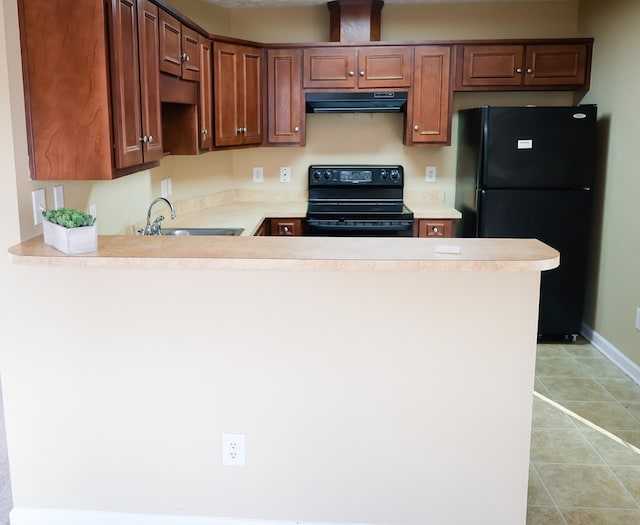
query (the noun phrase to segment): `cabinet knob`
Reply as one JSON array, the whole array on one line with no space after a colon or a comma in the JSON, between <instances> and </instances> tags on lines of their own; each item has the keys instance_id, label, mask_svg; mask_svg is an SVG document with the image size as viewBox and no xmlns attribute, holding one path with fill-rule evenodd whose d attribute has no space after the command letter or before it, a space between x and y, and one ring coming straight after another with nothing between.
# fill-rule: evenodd
<instances>
[{"instance_id":1,"label":"cabinet knob","mask_svg":"<svg viewBox=\"0 0 640 525\"><path fill-rule=\"evenodd\" d=\"M298 133L300 129L299 126L295 126L293 129L293 131L297 133L297 131Z\"/></svg>"},{"instance_id":2,"label":"cabinet knob","mask_svg":"<svg viewBox=\"0 0 640 525\"><path fill-rule=\"evenodd\" d=\"M208 134L208 130L206 129L204 129L200 132L204 135L207 135Z\"/></svg>"},{"instance_id":3,"label":"cabinet knob","mask_svg":"<svg viewBox=\"0 0 640 525\"><path fill-rule=\"evenodd\" d=\"M418 131L419 129L419 125L414 125L413 129L415 130L413 131Z\"/></svg>"},{"instance_id":4,"label":"cabinet knob","mask_svg":"<svg viewBox=\"0 0 640 525\"><path fill-rule=\"evenodd\" d=\"M182 53L180 56L182 60L182 61L186 62L189 61L189 57L186 53Z\"/></svg>"},{"instance_id":5,"label":"cabinet knob","mask_svg":"<svg viewBox=\"0 0 640 525\"><path fill-rule=\"evenodd\" d=\"M361 77L364 77L365 75L365 71L363 70L361 70L359 74L360 74Z\"/></svg>"},{"instance_id":6,"label":"cabinet knob","mask_svg":"<svg viewBox=\"0 0 640 525\"><path fill-rule=\"evenodd\" d=\"M523 69L522 71L522 68L516 68L516 73L522 73Z\"/></svg>"},{"instance_id":7,"label":"cabinet knob","mask_svg":"<svg viewBox=\"0 0 640 525\"><path fill-rule=\"evenodd\" d=\"M153 141L153 136L149 135L147 138L148 143L151 144Z\"/></svg>"},{"instance_id":8,"label":"cabinet knob","mask_svg":"<svg viewBox=\"0 0 640 525\"><path fill-rule=\"evenodd\" d=\"M143 142L143 143L147 143L148 139L147 135L142 137L141 136L139 140Z\"/></svg>"},{"instance_id":9,"label":"cabinet knob","mask_svg":"<svg viewBox=\"0 0 640 525\"><path fill-rule=\"evenodd\" d=\"M527 73L531 74L532 72L533 74L533 69L531 68L527 68Z\"/></svg>"},{"instance_id":10,"label":"cabinet knob","mask_svg":"<svg viewBox=\"0 0 640 525\"><path fill-rule=\"evenodd\" d=\"M439 231L438 227L433 227L432 230L434 233L438 233Z\"/></svg>"},{"instance_id":11,"label":"cabinet knob","mask_svg":"<svg viewBox=\"0 0 640 525\"><path fill-rule=\"evenodd\" d=\"M238 127L240 128L237 128L237 133L245 133L247 130L247 128L242 127Z\"/></svg>"},{"instance_id":12,"label":"cabinet knob","mask_svg":"<svg viewBox=\"0 0 640 525\"><path fill-rule=\"evenodd\" d=\"M353 77L355 73L353 72L355 71L349 71L349 73L348 73L350 77Z\"/></svg>"}]
</instances>

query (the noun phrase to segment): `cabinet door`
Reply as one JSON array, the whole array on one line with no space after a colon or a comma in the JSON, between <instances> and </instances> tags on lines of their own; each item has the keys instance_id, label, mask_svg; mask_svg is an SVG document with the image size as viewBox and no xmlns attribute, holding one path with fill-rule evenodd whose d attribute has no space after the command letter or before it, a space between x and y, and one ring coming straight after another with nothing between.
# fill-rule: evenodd
<instances>
[{"instance_id":1,"label":"cabinet door","mask_svg":"<svg viewBox=\"0 0 640 525\"><path fill-rule=\"evenodd\" d=\"M263 112L263 89L262 85L263 57L262 49L249 47L241 47L241 70L239 76L239 92L237 99L241 105L240 115L242 116L241 127L243 128L242 139L242 144L261 144L263 139L263 128L262 124Z\"/></svg>"},{"instance_id":2,"label":"cabinet door","mask_svg":"<svg viewBox=\"0 0 640 525\"><path fill-rule=\"evenodd\" d=\"M109 101L112 91L109 84L109 54L105 2L79 2L75 0L50 0L43 2L20 0L18 4L24 80L26 120L31 178L41 180L112 179L113 149ZM118 1L114 0L107 14L112 18L112 9L118 9ZM135 17L135 9L128 14Z\"/></svg>"},{"instance_id":3,"label":"cabinet door","mask_svg":"<svg viewBox=\"0 0 640 525\"><path fill-rule=\"evenodd\" d=\"M180 77L182 74L182 42L181 25L178 20L161 9L159 14L160 24L160 70L165 73Z\"/></svg>"},{"instance_id":4,"label":"cabinet door","mask_svg":"<svg viewBox=\"0 0 640 525\"><path fill-rule=\"evenodd\" d=\"M451 98L452 92L450 84L451 50L449 46L423 46L415 48L415 58L412 97L410 108L407 118L407 131L405 135L405 142L411 144L450 144L451 104Z\"/></svg>"},{"instance_id":5,"label":"cabinet door","mask_svg":"<svg viewBox=\"0 0 640 525\"><path fill-rule=\"evenodd\" d=\"M162 136L162 120L159 84L160 80L159 55L159 11L156 5L147 0L138 0L138 30L139 52L140 82L140 106L143 137L143 159L144 163L159 160L163 157Z\"/></svg>"},{"instance_id":6,"label":"cabinet door","mask_svg":"<svg viewBox=\"0 0 640 525\"><path fill-rule=\"evenodd\" d=\"M183 25L181 27L181 38L182 62L181 76L184 80L199 81L200 79L200 37L198 33Z\"/></svg>"},{"instance_id":7,"label":"cabinet door","mask_svg":"<svg viewBox=\"0 0 640 525\"><path fill-rule=\"evenodd\" d=\"M304 144L304 100L302 94L302 80L301 76L302 66L302 51L298 49L271 49L267 51L268 101L268 142L275 144Z\"/></svg>"},{"instance_id":8,"label":"cabinet door","mask_svg":"<svg viewBox=\"0 0 640 525\"><path fill-rule=\"evenodd\" d=\"M115 140L115 168L123 168L143 163L143 136L141 111L139 53L137 30L137 8L135 0L113 0L111 5L112 9L112 66L114 132Z\"/></svg>"},{"instance_id":9,"label":"cabinet door","mask_svg":"<svg viewBox=\"0 0 640 525\"><path fill-rule=\"evenodd\" d=\"M199 113L200 133L200 149L207 151L213 149L213 109L212 105L213 101L212 88L212 56L211 41L200 36L199 47L200 69Z\"/></svg>"},{"instance_id":10,"label":"cabinet door","mask_svg":"<svg viewBox=\"0 0 640 525\"><path fill-rule=\"evenodd\" d=\"M587 45L527 45L526 50L526 65L524 83L531 86L577 86L587 90L587 60L588 52Z\"/></svg>"},{"instance_id":11,"label":"cabinet door","mask_svg":"<svg viewBox=\"0 0 640 525\"><path fill-rule=\"evenodd\" d=\"M242 144L240 110L239 91L238 87L240 82L238 78L240 55L238 46L214 41L214 97L215 113L214 117L215 131L215 146L227 146Z\"/></svg>"},{"instance_id":12,"label":"cabinet door","mask_svg":"<svg viewBox=\"0 0 640 525\"><path fill-rule=\"evenodd\" d=\"M354 88L356 85L356 48L308 48L304 50L304 77L303 84L304 88Z\"/></svg>"},{"instance_id":13,"label":"cabinet door","mask_svg":"<svg viewBox=\"0 0 640 525\"><path fill-rule=\"evenodd\" d=\"M359 88L386 88L409 87L411 84L412 62L413 55L411 47L389 46L385 47L377 46L373 47L359 48L358 53L357 83Z\"/></svg>"},{"instance_id":14,"label":"cabinet door","mask_svg":"<svg viewBox=\"0 0 640 525\"><path fill-rule=\"evenodd\" d=\"M458 80L462 87L485 86L518 86L522 83L523 75L523 63L524 47L520 45L466 45L460 47L461 52L458 57L462 64L461 76Z\"/></svg>"}]
</instances>

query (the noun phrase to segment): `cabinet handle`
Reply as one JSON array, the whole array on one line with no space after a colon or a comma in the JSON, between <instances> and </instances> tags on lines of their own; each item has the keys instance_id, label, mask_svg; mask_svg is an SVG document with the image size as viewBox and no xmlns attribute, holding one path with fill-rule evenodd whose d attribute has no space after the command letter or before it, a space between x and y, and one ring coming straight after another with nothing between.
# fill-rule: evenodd
<instances>
[{"instance_id":1,"label":"cabinet handle","mask_svg":"<svg viewBox=\"0 0 640 525\"><path fill-rule=\"evenodd\" d=\"M151 144L153 141L153 136L149 135L147 139L149 144Z\"/></svg>"},{"instance_id":2,"label":"cabinet handle","mask_svg":"<svg viewBox=\"0 0 640 525\"><path fill-rule=\"evenodd\" d=\"M361 70L359 74L360 74L361 77L364 77L365 75L365 71L363 70Z\"/></svg>"},{"instance_id":3,"label":"cabinet handle","mask_svg":"<svg viewBox=\"0 0 640 525\"><path fill-rule=\"evenodd\" d=\"M189 60L189 56L185 53L183 53L180 55L183 62L188 62Z\"/></svg>"},{"instance_id":4,"label":"cabinet handle","mask_svg":"<svg viewBox=\"0 0 640 525\"><path fill-rule=\"evenodd\" d=\"M438 227L433 227L432 229L433 233L437 233L439 232Z\"/></svg>"},{"instance_id":5,"label":"cabinet handle","mask_svg":"<svg viewBox=\"0 0 640 525\"><path fill-rule=\"evenodd\" d=\"M240 127L238 128L237 129L237 133L246 133L247 129L248 128Z\"/></svg>"},{"instance_id":6,"label":"cabinet handle","mask_svg":"<svg viewBox=\"0 0 640 525\"><path fill-rule=\"evenodd\" d=\"M295 126L293 130L293 131L297 133L298 131L299 133L299 128L300 130L299 126Z\"/></svg>"},{"instance_id":7,"label":"cabinet handle","mask_svg":"<svg viewBox=\"0 0 640 525\"><path fill-rule=\"evenodd\" d=\"M208 130L206 129L204 129L200 132L204 135L207 135L208 134Z\"/></svg>"},{"instance_id":8,"label":"cabinet handle","mask_svg":"<svg viewBox=\"0 0 640 525\"><path fill-rule=\"evenodd\" d=\"M413 131L418 131L419 129L419 125L414 125L413 129L415 130Z\"/></svg>"},{"instance_id":9,"label":"cabinet handle","mask_svg":"<svg viewBox=\"0 0 640 525\"><path fill-rule=\"evenodd\" d=\"M288 234L290 231L288 226L283 226L282 230L284 234Z\"/></svg>"},{"instance_id":10,"label":"cabinet handle","mask_svg":"<svg viewBox=\"0 0 640 525\"><path fill-rule=\"evenodd\" d=\"M522 71L522 68L516 68L516 73L522 73L523 69Z\"/></svg>"},{"instance_id":11,"label":"cabinet handle","mask_svg":"<svg viewBox=\"0 0 640 525\"><path fill-rule=\"evenodd\" d=\"M348 73L350 77L353 77L354 75L354 71L349 71L349 73Z\"/></svg>"},{"instance_id":12,"label":"cabinet handle","mask_svg":"<svg viewBox=\"0 0 640 525\"><path fill-rule=\"evenodd\" d=\"M143 142L143 143L147 143L148 142L148 138L147 136L143 136L142 138L141 136L139 140Z\"/></svg>"},{"instance_id":13,"label":"cabinet handle","mask_svg":"<svg viewBox=\"0 0 640 525\"><path fill-rule=\"evenodd\" d=\"M531 74L532 72L533 74L533 69L531 68L527 68L527 73Z\"/></svg>"}]
</instances>

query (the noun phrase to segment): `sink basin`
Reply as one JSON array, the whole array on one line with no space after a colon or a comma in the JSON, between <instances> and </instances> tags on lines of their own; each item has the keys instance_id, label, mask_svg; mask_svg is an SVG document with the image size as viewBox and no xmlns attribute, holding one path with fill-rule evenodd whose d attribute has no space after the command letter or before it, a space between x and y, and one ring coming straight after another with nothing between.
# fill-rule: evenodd
<instances>
[{"instance_id":1,"label":"sink basin","mask_svg":"<svg viewBox=\"0 0 640 525\"><path fill-rule=\"evenodd\" d=\"M238 236L245 230L242 228L161 228L161 234L165 236Z\"/></svg>"}]
</instances>

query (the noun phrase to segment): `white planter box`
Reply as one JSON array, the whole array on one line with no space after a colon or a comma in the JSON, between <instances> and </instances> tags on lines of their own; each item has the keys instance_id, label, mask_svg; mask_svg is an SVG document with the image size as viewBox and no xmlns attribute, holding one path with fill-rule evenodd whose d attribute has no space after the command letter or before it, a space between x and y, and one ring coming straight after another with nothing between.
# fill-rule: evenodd
<instances>
[{"instance_id":1,"label":"white planter box","mask_svg":"<svg viewBox=\"0 0 640 525\"><path fill-rule=\"evenodd\" d=\"M73 255L97 251L97 231L96 224L90 226L75 228L66 228L43 219L43 231L45 244L49 245L67 254Z\"/></svg>"}]
</instances>

